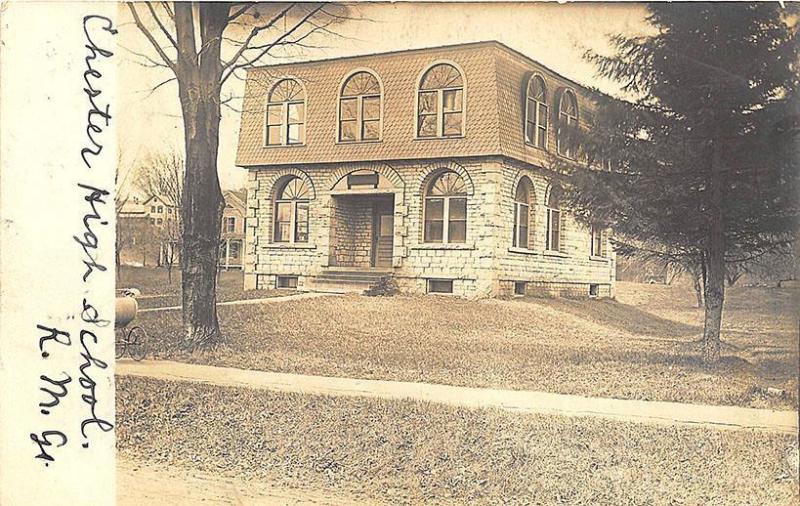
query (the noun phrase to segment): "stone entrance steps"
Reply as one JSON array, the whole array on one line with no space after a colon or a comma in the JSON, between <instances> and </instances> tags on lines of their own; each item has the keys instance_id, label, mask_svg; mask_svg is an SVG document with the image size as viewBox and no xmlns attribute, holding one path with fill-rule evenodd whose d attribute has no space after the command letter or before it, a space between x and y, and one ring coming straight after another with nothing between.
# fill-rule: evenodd
<instances>
[{"instance_id":1,"label":"stone entrance steps","mask_svg":"<svg viewBox=\"0 0 800 506\"><path fill-rule=\"evenodd\" d=\"M333 268L329 268L319 275L312 278L308 288L314 291L336 293L361 293L370 288L381 280L392 276L392 271L383 269Z\"/></svg>"}]
</instances>

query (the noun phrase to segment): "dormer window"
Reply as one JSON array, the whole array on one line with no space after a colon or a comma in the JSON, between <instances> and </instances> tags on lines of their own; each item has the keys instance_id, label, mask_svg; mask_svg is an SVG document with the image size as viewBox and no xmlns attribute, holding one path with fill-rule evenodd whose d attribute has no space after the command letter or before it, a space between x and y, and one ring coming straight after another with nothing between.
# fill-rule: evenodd
<instances>
[{"instance_id":1,"label":"dormer window","mask_svg":"<svg viewBox=\"0 0 800 506\"><path fill-rule=\"evenodd\" d=\"M266 113L266 145L270 146L303 144L305 140L305 93L301 84L293 79L283 79L277 83L269 94Z\"/></svg>"},{"instance_id":2,"label":"dormer window","mask_svg":"<svg viewBox=\"0 0 800 506\"><path fill-rule=\"evenodd\" d=\"M381 87L376 77L368 71L359 71L348 78L342 89L339 101L339 142L352 142L378 140L381 135Z\"/></svg>"},{"instance_id":3,"label":"dormer window","mask_svg":"<svg viewBox=\"0 0 800 506\"><path fill-rule=\"evenodd\" d=\"M548 109L545 83L541 76L537 75L533 75L530 79L527 87L526 110L525 138L527 143L539 148L547 149L547 127Z\"/></svg>"},{"instance_id":4,"label":"dormer window","mask_svg":"<svg viewBox=\"0 0 800 506\"><path fill-rule=\"evenodd\" d=\"M418 98L417 136L421 138L450 137L462 136L464 131L464 81L460 71L452 65L443 63L432 66L423 76L419 84Z\"/></svg>"},{"instance_id":5,"label":"dormer window","mask_svg":"<svg viewBox=\"0 0 800 506\"><path fill-rule=\"evenodd\" d=\"M559 113L559 120L557 136L557 148L558 154L572 159L576 159L577 147L576 130L578 126L578 111L577 102L574 93L569 90L565 90L560 97L558 109Z\"/></svg>"}]
</instances>

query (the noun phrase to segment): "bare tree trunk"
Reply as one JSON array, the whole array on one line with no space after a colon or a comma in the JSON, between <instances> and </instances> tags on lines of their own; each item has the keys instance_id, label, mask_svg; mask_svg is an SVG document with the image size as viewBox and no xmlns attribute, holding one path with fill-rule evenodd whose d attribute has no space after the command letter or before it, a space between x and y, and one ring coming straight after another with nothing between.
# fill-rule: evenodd
<instances>
[{"instance_id":1,"label":"bare tree trunk","mask_svg":"<svg viewBox=\"0 0 800 506\"><path fill-rule=\"evenodd\" d=\"M709 229L704 266L705 272L704 294L705 312L703 341L704 349L704 362L708 365L716 364L720 358L720 334L725 291L724 234L722 207L722 178L720 172L721 147L719 143L720 138L718 134L712 146L711 175L710 182L711 200L709 208Z\"/></svg>"},{"instance_id":2,"label":"bare tree trunk","mask_svg":"<svg viewBox=\"0 0 800 506\"><path fill-rule=\"evenodd\" d=\"M223 209L222 195L217 174L217 163L220 115L220 77L221 73L220 52L221 35L227 21L229 4L200 3L194 7L199 15L204 47L196 54L193 12L193 5L188 3L175 3L175 19L178 42L178 79L185 137L186 165L182 203L183 250L181 255L183 322L187 347L192 350L213 347L222 339L216 309L216 275L219 253L217 245Z\"/></svg>"}]
</instances>

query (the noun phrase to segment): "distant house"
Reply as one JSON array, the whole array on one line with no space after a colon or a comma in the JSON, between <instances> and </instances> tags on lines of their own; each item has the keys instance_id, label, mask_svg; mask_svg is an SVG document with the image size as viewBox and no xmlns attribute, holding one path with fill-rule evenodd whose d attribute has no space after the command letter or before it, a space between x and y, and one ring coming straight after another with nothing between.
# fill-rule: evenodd
<instances>
[{"instance_id":1,"label":"distant house","mask_svg":"<svg viewBox=\"0 0 800 506\"><path fill-rule=\"evenodd\" d=\"M402 291L421 293L450 293L473 297L531 293L602 296L613 295L615 260L607 229L583 224L564 207L557 174L548 169L550 157L576 158L578 154L567 133L575 125L586 124L594 109L587 89L505 45L493 41L270 66L248 71L236 164L249 171L247 233L246 237L245 288L298 287L302 289L360 288L377 274L393 277Z\"/></svg>"},{"instance_id":2,"label":"distant house","mask_svg":"<svg viewBox=\"0 0 800 506\"><path fill-rule=\"evenodd\" d=\"M131 196L121 206L118 217L118 246L120 250L120 257L122 265L147 266L165 266L171 261L175 266L179 261L180 247L180 230L179 207L163 196ZM246 209L246 192L227 190L223 192L224 206L220 237L220 269L243 269L244 237Z\"/></svg>"},{"instance_id":3,"label":"distant house","mask_svg":"<svg viewBox=\"0 0 800 506\"><path fill-rule=\"evenodd\" d=\"M225 190L223 194L225 205L223 212L220 247L220 267L226 270L231 269L243 269L243 261L246 213L246 191Z\"/></svg>"},{"instance_id":4,"label":"distant house","mask_svg":"<svg viewBox=\"0 0 800 506\"><path fill-rule=\"evenodd\" d=\"M137 266L163 266L171 259L173 263L177 262L179 239L179 220L178 207L163 196L143 196L133 195L123 202L118 213L117 240L121 264Z\"/></svg>"}]
</instances>

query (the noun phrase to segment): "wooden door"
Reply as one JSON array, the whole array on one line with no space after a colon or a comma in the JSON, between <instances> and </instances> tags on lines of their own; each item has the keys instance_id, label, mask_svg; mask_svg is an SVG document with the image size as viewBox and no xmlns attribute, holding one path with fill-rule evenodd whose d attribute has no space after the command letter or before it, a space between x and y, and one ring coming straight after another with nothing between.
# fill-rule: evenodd
<instances>
[{"instance_id":1,"label":"wooden door","mask_svg":"<svg viewBox=\"0 0 800 506\"><path fill-rule=\"evenodd\" d=\"M393 210L393 202L384 203L380 202L375 204L373 211L373 220L372 263L373 267L392 267L394 223Z\"/></svg>"}]
</instances>

